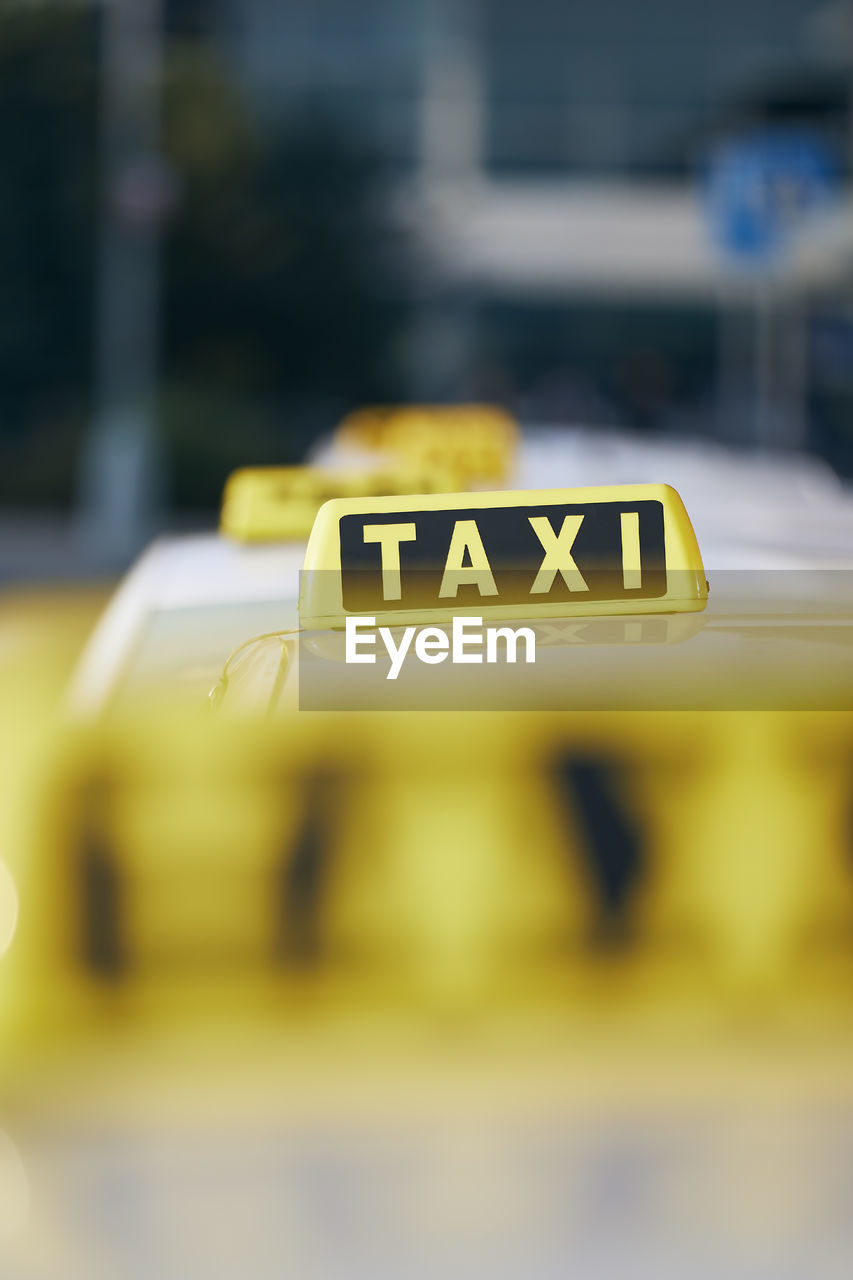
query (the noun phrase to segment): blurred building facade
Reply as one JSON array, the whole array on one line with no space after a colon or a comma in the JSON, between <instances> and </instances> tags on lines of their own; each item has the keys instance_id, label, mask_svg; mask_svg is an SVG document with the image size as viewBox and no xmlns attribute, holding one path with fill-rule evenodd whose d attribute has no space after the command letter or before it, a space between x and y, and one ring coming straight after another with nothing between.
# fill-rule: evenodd
<instances>
[{"instance_id":1,"label":"blurred building facade","mask_svg":"<svg viewBox=\"0 0 853 1280\"><path fill-rule=\"evenodd\" d=\"M214 0L145 1L162 25L158 156L116 158L116 169L160 174L171 195L156 235L159 288L136 281L156 302L144 333L163 510L211 510L229 470L240 463L297 461L315 438L361 401L402 399L497 399L525 419L720 437L732 443L806 448L853 475L853 223L847 195L853 142L853 8L848 0L750 0L577 3L501 0ZM9 195L0 230L6 287L0 306L0 503L68 507L79 492L79 460L97 414L97 379L116 379L96 356L96 334L115 335L115 324L92 319L104 294L97 252L107 190L101 146L104 72L103 5L57 3L5 7L0 24L0 147ZM738 264L715 245L703 188L705 168L717 144L787 129L825 146L843 180L825 217L771 264ZM131 295L119 278L107 292L124 300Z\"/></svg>"},{"instance_id":2,"label":"blurred building facade","mask_svg":"<svg viewBox=\"0 0 853 1280\"><path fill-rule=\"evenodd\" d=\"M822 141L846 173L853 148L853 7L810 0L728 0L712 6L668 0L641 6L625 0L595 5L567 5L544 0L372 0L354 9L338 0L277 5L267 0L224 2L219 25L230 65L259 113L268 120L294 108L319 112L369 141L400 183L399 211L423 255L408 373L411 392L425 396L504 395L532 415L715 433L737 442L820 448L845 470L853 463L853 449L836 406L851 390L838 384L838 361L826 354L851 341L848 295L853 238L846 202L816 238L773 266L769 286L723 260L712 241L698 188L700 175L716 143L761 129L796 129Z\"/></svg>"},{"instance_id":3,"label":"blurred building facade","mask_svg":"<svg viewBox=\"0 0 853 1280\"><path fill-rule=\"evenodd\" d=\"M668 0L641 6L626 0L594 5L528 0L366 0L355 9L344 0L300 0L282 7L271 0L221 0L219 27L233 67L259 108L274 114L290 101L310 101L361 130L403 171L473 170L493 176L684 175L694 163L696 142L723 119L761 104L777 110L787 97L791 112L805 93L802 109L842 136L848 126L842 52L834 42L835 63L828 62L831 11L817 0L724 0L712 6Z\"/></svg>"}]
</instances>

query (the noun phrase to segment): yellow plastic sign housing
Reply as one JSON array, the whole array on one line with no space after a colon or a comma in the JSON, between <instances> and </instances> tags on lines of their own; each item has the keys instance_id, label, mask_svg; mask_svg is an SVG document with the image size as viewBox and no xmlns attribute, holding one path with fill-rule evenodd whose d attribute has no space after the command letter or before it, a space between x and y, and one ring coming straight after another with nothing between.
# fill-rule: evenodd
<instances>
[{"instance_id":1,"label":"yellow plastic sign housing","mask_svg":"<svg viewBox=\"0 0 853 1280\"><path fill-rule=\"evenodd\" d=\"M333 500L321 507L307 546L300 592L300 619L303 629L343 628L347 616L371 616L389 624L438 621L458 614L507 619L699 611L706 606L708 587L696 538L680 496L669 485L649 484L587 488Z\"/></svg>"},{"instance_id":2,"label":"yellow plastic sign housing","mask_svg":"<svg viewBox=\"0 0 853 1280\"><path fill-rule=\"evenodd\" d=\"M334 497L363 497L409 493L416 490L426 493L435 493L458 487L458 473L435 467L387 468L360 472L339 472L306 466L243 468L235 471L226 482L220 518L220 533L239 542L304 540L308 538L316 516L323 503Z\"/></svg>"},{"instance_id":3,"label":"yellow plastic sign housing","mask_svg":"<svg viewBox=\"0 0 853 1280\"><path fill-rule=\"evenodd\" d=\"M458 471L466 483L482 481L503 481L509 476L514 462L518 440L518 428L513 418L501 407L485 404L463 404L459 405L419 405L364 408L349 415L337 428L336 438L341 444L382 451L418 466L430 465L449 466Z\"/></svg>"}]
</instances>

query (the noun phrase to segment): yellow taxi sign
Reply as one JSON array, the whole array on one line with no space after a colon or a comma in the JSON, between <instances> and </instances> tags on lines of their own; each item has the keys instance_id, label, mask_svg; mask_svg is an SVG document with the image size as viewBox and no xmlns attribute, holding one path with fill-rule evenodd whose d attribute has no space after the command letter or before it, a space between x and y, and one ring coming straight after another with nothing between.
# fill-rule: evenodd
<instances>
[{"instance_id":1,"label":"yellow taxi sign","mask_svg":"<svg viewBox=\"0 0 853 1280\"><path fill-rule=\"evenodd\" d=\"M322 506L309 539L300 592L300 621L304 629L344 627L347 616L371 616L396 623L420 623L464 613L506 619L697 611L705 607L708 589L696 538L683 504L675 490L661 483L588 488L343 499Z\"/></svg>"},{"instance_id":2,"label":"yellow taxi sign","mask_svg":"<svg viewBox=\"0 0 853 1280\"><path fill-rule=\"evenodd\" d=\"M446 469L422 467L394 468L356 472L331 471L308 466L272 466L239 469L230 476L225 487L220 518L220 533L240 542L256 542L307 539L320 507L330 498L350 498L400 494L417 490L427 493L441 492L459 485L458 475Z\"/></svg>"},{"instance_id":3,"label":"yellow taxi sign","mask_svg":"<svg viewBox=\"0 0 853 1280\"><path fill-rule=\"evenodd\" d=\"M340 444L381 451L419 465L448 465L459 471L467 481L504 481L511 471L518 443L518 428L511 415L499 407L486 404L460 404L456 405L415 405L365 408L348 415L338 427L335 437Z\"/></svg>"}]
</instances>

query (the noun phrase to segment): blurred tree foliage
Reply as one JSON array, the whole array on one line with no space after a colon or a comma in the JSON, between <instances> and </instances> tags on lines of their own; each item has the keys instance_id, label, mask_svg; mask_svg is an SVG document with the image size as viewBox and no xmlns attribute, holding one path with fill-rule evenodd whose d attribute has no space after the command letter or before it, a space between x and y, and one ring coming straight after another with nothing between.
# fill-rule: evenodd
<instances>
[{"instance_id":1,"label":"blurred tree foliage","mask_svg":"<svg viewBox=\"0 0 853 1280\"><path fill-rule=\"evenodd\" d=\"M93 88L96 32L93 16L70 8L55 11L5 2L0 7L0 303L0 500L56 500L68 494L75 448L87 402L91 365L91 341L95 103Z\"/></svg>"},{"instance_id":2,"label":"blurred tree foliage","mask_svg":"<svg viewBox=\"0 0 853 1280\"><path fill-rule=\"evenodd\" d=\"M381 215L382 174L356 143L306 110L272 130L258 130L209 45L198 38L167 41L162 112L162 150L175 175L177 199L163 239L160 423L173 500L177 506L215 506L227 471L244 462L296 461L319 429L327 429L348 404L395 394L387 356L398 301L386 258L390 237ZM0 0L0 503L66 503L72 497L76 454L92 413L94 255L97 201L97 109L99 26L97 9L86 5L22 5Z\"/></svg>"}]
</instances>

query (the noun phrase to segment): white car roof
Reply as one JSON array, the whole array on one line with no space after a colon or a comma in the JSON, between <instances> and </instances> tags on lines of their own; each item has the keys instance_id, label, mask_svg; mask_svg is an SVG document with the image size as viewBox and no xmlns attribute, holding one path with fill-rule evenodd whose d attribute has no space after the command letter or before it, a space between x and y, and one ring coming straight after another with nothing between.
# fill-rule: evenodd
<instances>
[{"instance_id":1,"label":"white car roof","mask_svg":"<svg viewBox=\"0 0 853 1280\"><path fill-rule=\"evenodd\" d=\"M690 515L707 570L749 570L853 568L853 491L842 483L827 463L803 454L747 453L712 442L599 431L591 429L539 428L526 435L516 482L519 487L664 482L678 490Z\"/></svg>"},{"instance_id":2,"label":"white car roof","mask_svg":"<svg viewBox=\"0 0 853 1280\"><path fill-rule=\"evenodd\" d=\"M592 428L543 425L525 430L518 465L509 487L534 488L665 481L679 491L689 511L708 572L727 571L729 593L737 571L853 569L853 493L825 463L803 454L746 453L708 441L645 436ZM72 685L71 704L75 713L92 714L103 706L153 614L185 611L184 646L192 645L193 627L211 656L220 651L210 641L210 609L219 605L216 623L224 662L237 644L264 629L281 630L297 625L298 580L304 557L305 543L240 544L213 533L158 540L146 551L121 584L91 638ZM365 459L326 441L315 447L311 461L323 466L365 465ZM755 590L744 574L744 593ZM795 574L799 592L804 578Z\"/></svg>"},{"instance_id":3,"label":"white car roof","mask_svg":"<svg viewBox=\"0 0 853 1280\"><path fill-rule=\"evenodd\" d=\"M196 611L199 633L210 627L208 607L234 605L233 625L221 628L222 663L245 635L240 617L264 615L246 606L269 606L269 626L283 629L296 622L299 574L304 558L304 544L240 545L215 534L159 539L138 560L116 592L91 637L71 684L70 703L72 713L86 716L101 709L120 676L134 647L140 642L146 622L155 614Z\"/></svg>"}]
</instances>

